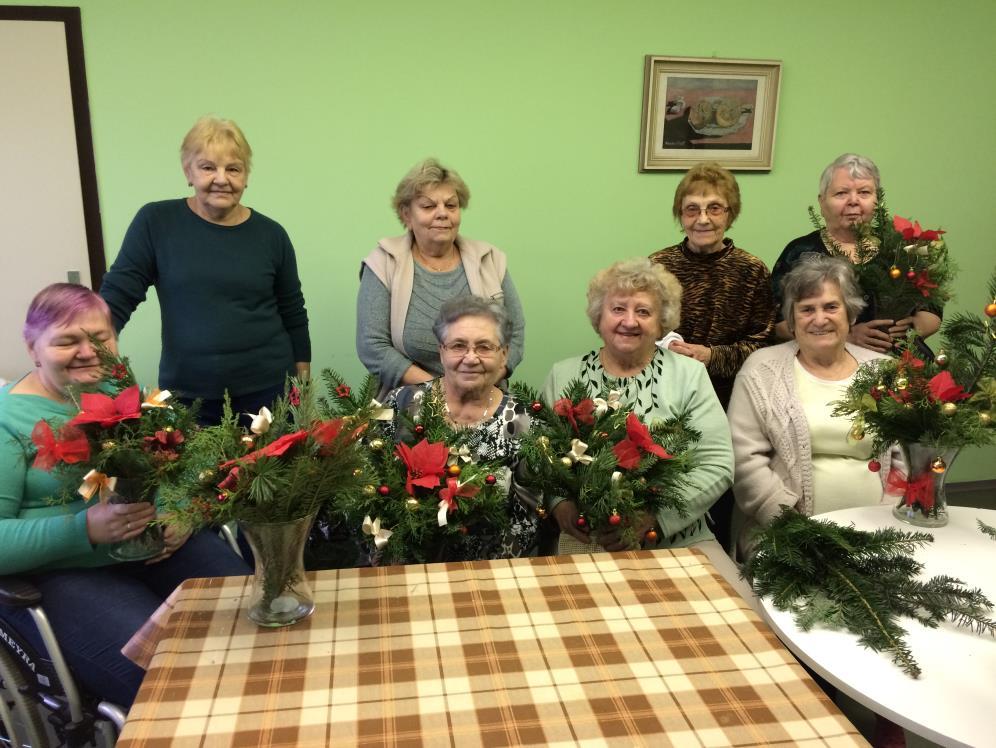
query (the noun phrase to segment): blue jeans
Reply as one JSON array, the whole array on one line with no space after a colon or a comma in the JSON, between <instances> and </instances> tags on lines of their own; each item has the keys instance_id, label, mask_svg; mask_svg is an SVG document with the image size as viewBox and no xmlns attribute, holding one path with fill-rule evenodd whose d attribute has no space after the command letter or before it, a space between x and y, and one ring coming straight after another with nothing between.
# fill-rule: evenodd
<instances>
[{"instance_id":1,"label":"blue jeans","mask_svg":"<svg viewBox=\"0 0 996 748\"><path fill-rule=\"evenodd\" d=\"M43 595L43 605L61 649L83 690L92 696L118 704L126 709L131 705L146 672L125 657L120 650L182 581L197 577L249 575L252 570L214 532L204 531L191 536L170 558L158 563L130 562L89 569L65 569L22 575L39 588ZM45 651L30 616L26 610L5 609L3 613L40 653Z\"/></svg>"}]
</instances>

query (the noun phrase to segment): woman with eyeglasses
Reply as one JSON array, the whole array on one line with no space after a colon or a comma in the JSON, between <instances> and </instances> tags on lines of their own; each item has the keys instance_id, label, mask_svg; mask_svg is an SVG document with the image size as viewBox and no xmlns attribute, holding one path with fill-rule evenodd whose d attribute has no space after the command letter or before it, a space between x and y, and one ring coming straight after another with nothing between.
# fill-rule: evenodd
<instances>
[{"instance_id":1,"label":"woman with eyeglasses","mask_svg":"<svg viewBox=\"0 0 996 748\"><path fill-rule=\"evenodd\" d=\"M505 375L514 326L503 304L476 296L463 295L444 302L432 329L437 341L443 375L421 383L400 386L388 394L385 405L395 410L394 419L386 428L386 435L393 440L412 444L420 439L410 431L427 398L434 411L443 413L444 420L454 429L462 432L462 443L468 446L472 459L505 461L507 467L498 478L500 484L509 487L510 533L502 535L489 534L486 529L468 534L460 545L450 549L448 561L514 557L536 555L539 521L535 499L511 478L518 450L518 437L530 427L530 420L526 406L496 385Z\"/></svg>"},{"instance_id":2,"label":"woman with eyeglasses","mask_svg":"<svg viewBox=\"0 0 996 748\"><path fill-rule=\"evenodd\" d=\"M670 350L703 363L722 406L727 408L737 372L751 353L771 342L776 314L769 271L761 260L736 246L725 234L739 215L741 208L739 187L732 173L713 162L703 162L692 167L677 186L673 203L673 214L686 235L681 243L653 253L649 259L662 265L677 277L683 289L679 324L674 333L660 343ZM733 495L728 490L709 512L714 531L721 545L729 548Z\"/></svg>"}]
</instances>

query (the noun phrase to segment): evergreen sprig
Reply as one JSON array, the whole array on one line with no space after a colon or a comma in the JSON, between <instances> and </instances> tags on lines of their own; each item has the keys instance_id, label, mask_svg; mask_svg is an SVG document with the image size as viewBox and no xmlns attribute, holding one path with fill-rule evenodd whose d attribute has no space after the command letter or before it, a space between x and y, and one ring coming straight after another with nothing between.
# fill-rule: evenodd
<instances>
[{"instance_id":1,"label":"evergreen sprig","mask_svg":"<svg viewBox=\"0 0 996 748\"><path fill-rule=\"evenodd\" d=\"M771 525L756 535L754 550L741 572L759 596L769 596L776 609L792 612L799 628L807 631L818 625L834 629L845 629L858 636L858 643L877 652L885 652L910 676L916 678L922 673L905 639L906 631L899 623L900 616L909 617L932 629L945 620L996 636L996 622L989 618L993 605L978 589L967 589L961 581L944 575L921 581L918 577L924 566L909 554L934 539L930 534L889 528L868 532L806 517L786 506Z\"/></svg>"},{"instance_id":2,"label":"evergreen sprig","mask_svg":"<svg viewBox=\"0 0 996 748\"><path fill-rule=\"evenodd\" d=\"M991 539L996 540L996 528L981 521L982 520L977 520L978 527L982 533L990 537Z\"/></svg>"},{"instance_id":3,"label":"evergreen sprig","mask_svg":"<svg viewBox=\"0 0 996 748\"><path fill-rule=\"evenodd\" d=\"M618 402L618 393L602 392L594 399L581 379L567 384L560 400L585 409L595 406L590 418L569 418L556 412L558 404L544 402L537 391L522 383L513 383L512 389L520 402L529 404L533 423L520 444L520 456L525 467L524 480L532 489L547 496L568 498L575 501L588 529L595 534L621 527L623 541L638 542L631 527L643 512L655 514L664 509L672 509L683 515L685 511L683 492L687 485L687 474L696 464L694 446L701 436L690 424L687 415L652 423L646 427L653 442L664 448L670 457L664 458L644 452L636 466L621 469L614 447L627 438L627 423L633 411ZM575 438L586 446L584 454L592 460L586 463L571 456Z\"/></svg>"}]
</instances>

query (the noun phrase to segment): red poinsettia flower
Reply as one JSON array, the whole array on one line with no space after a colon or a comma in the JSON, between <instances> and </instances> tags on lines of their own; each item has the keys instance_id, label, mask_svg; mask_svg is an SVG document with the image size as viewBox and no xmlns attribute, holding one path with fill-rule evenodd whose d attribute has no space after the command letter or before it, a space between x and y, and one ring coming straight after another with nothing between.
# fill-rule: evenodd
<instances>
[{"instance_id":1,"label":"red poinsettia flower","mask_svg":"<svg viewBox=\"0 0 996 748\"><path fill-rule=\"evenodd\" d=\"M139 418L141 414L140 406L141 400L139 388L136 384L124 390L114 398L101 393L84 393L81 397L82 410L68 424L75 425L97 423L102 427L107 428L122 421Z\"/></svg>"},{"instance_id":2,"label":"red poinsettia flower","mask_svg":"<svg viewBox=\"0 0 996 748\"><path fill-rule=\"evenodd\" d=\"M301 399L301 395L300 391L296 386L292 386L288 394L288 401L292 406L296 406L300 405Z\"/></svg>"},{"instance_id":3,"label":"red poinsettia flower","mask_svg":"<svg viewBox=\"0 0 996 748\"><path fill-rule=\"evenodd\" d=\"M934 283L930 278L927 270L921 270L913 281L914 286L918 289L925 298L930 297L930 291L938 287L938 284Z\"/></svg>"},{"instance_id":4,"label":"red poinsettia flower","mask_svg":"<svg viewBox=\"0 0 996 748\"><path fill-rule=\"evenodd\" d=\"M254 462L263 456L278 457L284 454L294 446L306 440L309 432L303 430L284 435L262 448L254 451L244 456L227 461L219 465L219 469L224 469L238 463L245 464Z\"/></svg>"},{"instance_id":5,"label":"red poinsettia flower","mask_svg":"<svg viewBox=\"0 0 996 748\"><path fill-rule=\"evenodd\" d=\"M957 384L949 371L943 371L929 379L928 386L931 400L935 402L947 403L967 399L971 393L965 392L961 385Z\"/></svg>"},{"instance_id":6,"label":"red poinsettia flower","mask_svg":"<svg viewBox=\"0 0 996 748\"><path fill-rule=\"evenodd\" d=\"M184 442L185 438L182 432L177 430L165 431L167 430L157 430L153 436L148 436L144 437L145 449L152 451L175 451Z\"/></svg>"},{"instance_id":7,"label":"red poinsettia flower","mask_svg":"<svg viewBox=\"0 0 996 748\"><path fill-rule=\"evenodd\" d=\"M615 445L612 450L616 456L618 465L624 469L636 467L639 463L642 453L653 454L662 459L671 459L671 455L661 446L654 442L649 430L638 418L634 413L630 413L627 418L626 423L627 438Z\"/></svg>"},{"instance_id":8,"label":"red poinsettia flower","mask_svg":"<svg viewBox=\"0 0 996 748\"><path fill-rule=\"evenodd\" d=\"M32 442L37 446L37 453L33 464L34 468L49 471L59 462L70 464L86 461L90 456L89 442L83 432L74 427L67 425L60 429L58 438L53 432L49 424L44 421L39 421L35 426L31 435Z\"/></svg>"},{"instance_id":9,"label":"red poinsettia flower","mask_svg":"<svg viewBox=\"0 0 996 748\"><path fill-rule=\"evenodd\" d=\"M414 490L416 486L430 489L440 485L440 479L445 476L449 451L447 447L443 442L431 443L424 439L411 448L402 442L397 445L395 452L402 460L407 467L406 490L410 495L414 495Z\"/></svg>"},{"instance_id":10,"label":"red poinsettia flower","mask_svg":"<svg viewBox=\"0 0 996 748\"><path fill-rule=\"evenodd\" d=\"M342 431L343 420L340 418L332 420L319 422L312 427L312 436L316 443L323 446L330 445Z\"/></svg>"},{"instance_id":11,"label":"red poinsettia flower","mask_svg":"<svg viewBox=\"0 0 996 748\"><path fill-rule=\"evenodd\" d=\"M931 230L923 231L919 223L910 221L897 215L893 220L894 227L903 237L907 241L916 240L929 241L936 240L946 232L942 230Z\"/></svg>"},{"instance_id":12,"label":"red poinsettia flower","mask_svg":"<svg viewBox=\"0 0 996 748\"><path fill-rule=\"evenodd\" d=\"M590 425L594 422L594 413L595 405L592 399L588 398L581 400L576 406L569 398L562 398L554 403L553 410L556 415L566 418L573 428L576 433L580 433L578 422Z\"/></svg>"},{"instance_id":13,"label":"red poinsettia flower","mask_svg":"<svg viewBox=\"0 0 996 748\"><path fill-rule=\"evenodd\" d=\"M342 385L337 386L335 391L338 397L343 398L347 398L350 394L351 391L349 386L345 384L340 384Z\"/></svg>"},{"instance_id":14,"label":"red poinsettia flower","mask_svg":"<svg viewBox=\"0 0 996 748\"><path fill-rule=\"evenodd\" d=\"M903 364L914 370L921 370L924 368L925 362L917 357L909 350L904 350L901 357L901 360Z\"/></svg>"}]
</instances>

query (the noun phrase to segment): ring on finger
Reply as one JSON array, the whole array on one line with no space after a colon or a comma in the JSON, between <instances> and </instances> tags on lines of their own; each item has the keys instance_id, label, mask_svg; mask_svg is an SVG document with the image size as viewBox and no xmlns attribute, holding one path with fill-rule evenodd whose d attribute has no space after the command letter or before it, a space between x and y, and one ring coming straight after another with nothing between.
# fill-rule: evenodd
<instances>
[{"instance_id":1,"label":"ring on finger","mask_svg":"<svg viewBox=\"0 0 996 748\"><path fill-rule=\"evenodd\" d=\"M131 530L131 525L130 521L127 521L126 524L126 530L129 531Z\"/></svg>"}]
</instances>

